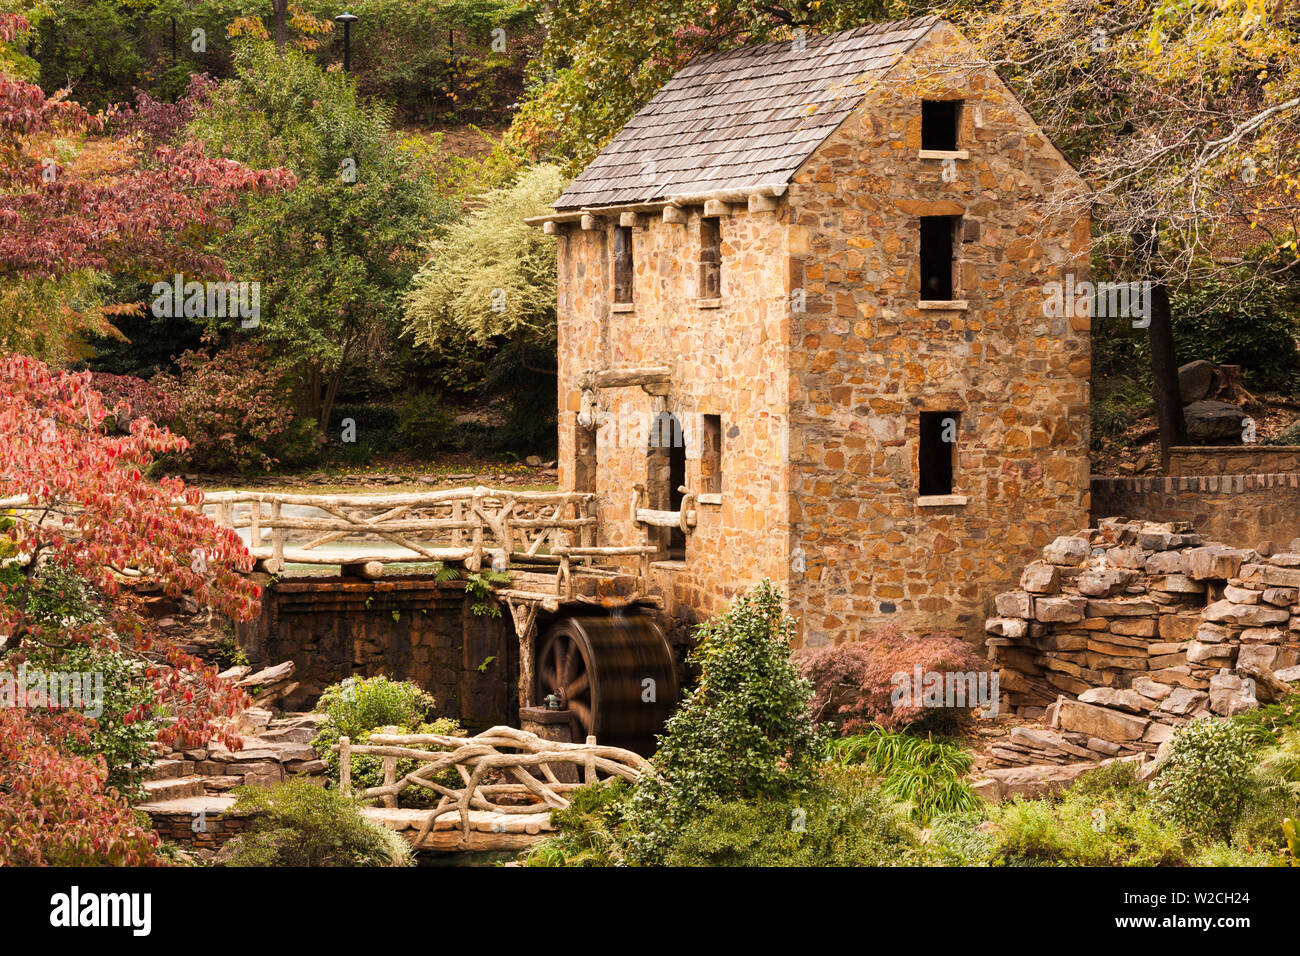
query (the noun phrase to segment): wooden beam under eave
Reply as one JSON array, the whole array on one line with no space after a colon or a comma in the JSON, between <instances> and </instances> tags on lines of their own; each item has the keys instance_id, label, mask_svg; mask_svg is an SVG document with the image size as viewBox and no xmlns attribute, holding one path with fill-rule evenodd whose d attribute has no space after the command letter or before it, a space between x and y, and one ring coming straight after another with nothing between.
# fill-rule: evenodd
<instances>
[{"instance_id":1,"label":"wooden beam under eave","mask_svg":"<svg viewBox=\"0 0 1300 956\"><path fill-rule=\"evenodd\" d=\"M596 388L609 388L635 386L665 387L670 384L671 368L664 366L626 369L606 369L595 372L591 380Z\"/></svg>"}]
</instances>

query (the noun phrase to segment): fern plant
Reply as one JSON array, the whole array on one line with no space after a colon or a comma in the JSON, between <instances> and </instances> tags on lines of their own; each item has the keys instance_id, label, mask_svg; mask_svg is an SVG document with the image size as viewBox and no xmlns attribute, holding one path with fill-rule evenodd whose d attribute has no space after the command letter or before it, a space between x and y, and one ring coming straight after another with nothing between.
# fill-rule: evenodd
<instances>
[{"instance_id":1,"label":"fern plant","mask_svg":"<svg viewBox=\"0 0 1300 956\"><path fill-rule=\"evenodd\" d=\"M471 610L475 616L487 616L495 618L501 616L501 610L493 595L493 585L510 584L510 574L487 569L477 572L470 572L465 574L466 585L465 590L473 599Z\"/></svg>"}]
</instances>

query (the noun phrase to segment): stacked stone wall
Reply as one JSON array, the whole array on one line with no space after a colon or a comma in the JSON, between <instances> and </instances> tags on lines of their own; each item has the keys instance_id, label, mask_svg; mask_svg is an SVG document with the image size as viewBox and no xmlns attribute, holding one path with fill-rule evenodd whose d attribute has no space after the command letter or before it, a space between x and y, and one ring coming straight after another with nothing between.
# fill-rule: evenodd
<instances>
[{"instance_id":1,"label":"stacked stone wall","mask_svg":"<svg viewBox=\"0 0 1300 956\"><path fill-rule=\"evenodd\" d=\"M986 622L990 658L998 664L1002 706L1028 718L1046 716L1052 728L1082 736L1067 743L1098 756L1156 750L1185 720L1212 715L1229 716L1288 694L1288 682L1300 679L1300 553L1291 550L1265 557L1253 550L1206 541L1188 525L1104 519L1094 528L1057 538L1022 573L1018 588L995 597L997 615ZM1037 756L1032 745L1012 743L994 754L1007 763L1031 763Z\"/></svg>"}]
</instances>

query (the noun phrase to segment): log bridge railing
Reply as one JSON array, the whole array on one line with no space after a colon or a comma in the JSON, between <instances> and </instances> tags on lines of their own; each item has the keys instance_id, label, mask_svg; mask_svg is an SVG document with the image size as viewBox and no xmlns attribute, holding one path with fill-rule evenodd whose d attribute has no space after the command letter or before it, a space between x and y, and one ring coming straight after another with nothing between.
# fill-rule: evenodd
<instances>
[{"instance_id":1,"label":"log bridge railing","mask_svg":"<svg viewBox=\"0 0 1300 956\"><path fill-rule=\"evenodd\" d=\"M506 571L512 563L549 566L556 571L556 598L573 599L575 565L590 564L602 558L638 558L638 592L645 594L652 546L611 547L597 545L598 510L594 493L498 490L480 486L421 493L354 495L322 495L243 491L215 492L203 500L219 525L237 530L247 529L251 552L270 573L281 572L288 563L340 565L357 569L393 563L459 563L472 572L487 566ZM372 551L330 549L330 544L358 537L392 546ZM296 544L289 538L304 536L308 539Z\"/></svg>"},{"instance_id":2,"label":"log bridge railing","mask_svg":"<svg viewBox=\"0 0 1300 956\"><path fill-rule=\"evenodd\" d=\"M644 773L655 773L649 762L632 751L599 745L592 736L583 744L550 741L518 729L498 725L472 738L427 734L372 733L366 744L354 744L344 736L335 747L340 756L340 791L352 796L352 759L356 754L381 757L385 782L356 794L362 801L379 801L385 808L397 808L398 795L412 786L438 794L438 801L423 819L412 842L418 849L443 817L457 816L464 843L469 844L472 827L488 813L494 829L536 833L538 821L546 822L552 809L563 809L570 804L566 794L588 783L615 776L635 782ZM555 770L572 766L582 773L581 782L563 782ZM396 764L403 759L417 761L417 768L399 778ZM460 786L449 786L435 779L454 768Z\"/></svg>"}]
</instances>

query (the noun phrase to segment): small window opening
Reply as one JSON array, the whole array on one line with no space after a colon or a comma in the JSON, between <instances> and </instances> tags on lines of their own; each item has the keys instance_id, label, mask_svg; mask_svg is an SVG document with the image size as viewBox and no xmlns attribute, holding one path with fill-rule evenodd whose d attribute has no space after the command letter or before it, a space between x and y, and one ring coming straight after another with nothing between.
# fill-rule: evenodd
<instances>
[{"instance_id":1,"label":"small window opening","mask_svg":"<svg viewBox=\"0 0 1300 956\"><path fill-rule=\"evenodd\" d=\"M954 299L954 239L961 220L959 216L933 216L920 218L920 236L921 300L947 301Z\"/></svg>"},{"instance_id":2,"label":"small window opening","mask_svg":"<svg viewBox=\"0 0 1300 956\"><path fill-rule=\"evenodd\" d=\"M617 226L614 233L614 302L619 303L631 303L633 299L634 282L633 231L631 227Z\"/></svg>"},{"instance_id":3,"label":"small window opening","mask_svg":"<svg viewBox=\"0 0 1300 956\"><path fill-rule=\"evenodd\" d=\"M962 100L922 100L922 111L921 148L926 150L945 151L956 151L958 147L958 134L960 113L962 104Z\"/></svg>"},{"instance_id":4,"label":"small window opening","mask_svg":"<svg viewBox=\"0 0 1300 956\"><path fill-rule=\"evenodd\" d=\"M954 411L935 411L920 413L920 440L918 456L919 474L919 494L923 496L946 495L953 494L957 439L960 414Z\"/></svg>"},{"instance_id":5,"label":"small window opening","mask_svg":"<svg viewBox=\"0 0 1300 956\"><path fill-rule=\"evenodd\" d=\"M720 220L716 217L707 217L700 220L700 265L699 297L705 299L721 298L721 247Z\"/></svg>"},{"instance_id":6,"label":"small window opening","mask_svg":"<svg viewBox=\"0 0 1300 956\"><path fill-rule=\"evenodd\" d=\"M704 414L702 418L701 452L700 463L700 491L705 494L722 494L722 440L721 419L719 415Z\"/></svg>"}]
</instances>

